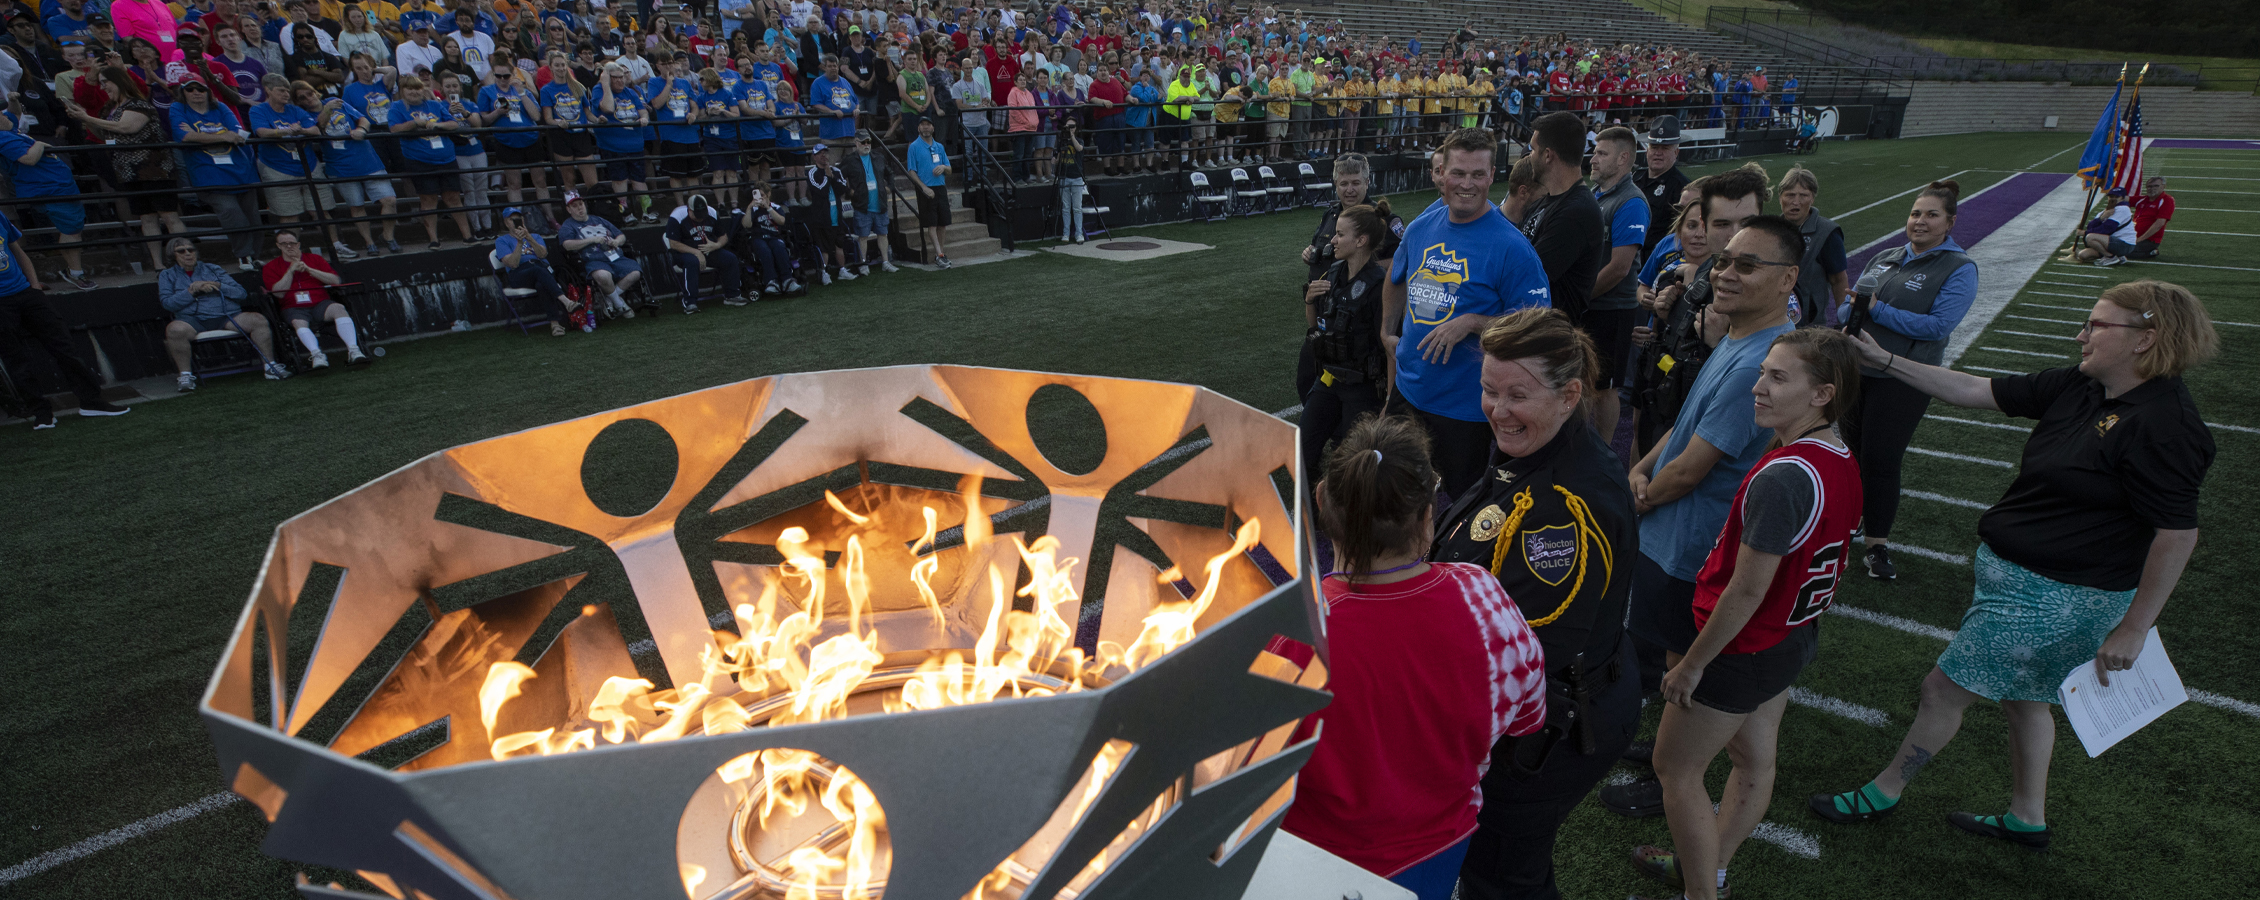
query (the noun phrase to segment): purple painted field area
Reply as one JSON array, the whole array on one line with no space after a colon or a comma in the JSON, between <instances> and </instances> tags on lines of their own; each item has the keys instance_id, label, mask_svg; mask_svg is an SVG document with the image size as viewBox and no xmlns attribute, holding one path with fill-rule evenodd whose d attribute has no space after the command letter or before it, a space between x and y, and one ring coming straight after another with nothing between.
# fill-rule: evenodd
<instances>
[{"instance_id":1,"label":"purple painted field area","mask_svg":"<svg viewBox=\"0 0 2260 900\"><path fill-rule=\"evenodd\" d=\"M2154 139L2147 145L2148 149L2217 149L2260 150L2260 140L2204 139Z\"/></svg>"},{"instance_id":2,"label":"purple painted field area","mask_svg":"<svg viewBox=\"0 0 2260 900\"><path fill-rule=\"evenodd\" d=\"M1987 190L1962 201L1959 205L1953 237L1963 248L1973 248L1983 239L2027 209L2072 176L2058 173L2027 173L2015 174ZM1881 251L1906 244L1903 230L1876 245L1853 255L1849 260L1848 272L1859 273Z\"/></svg>"}]
</instances>

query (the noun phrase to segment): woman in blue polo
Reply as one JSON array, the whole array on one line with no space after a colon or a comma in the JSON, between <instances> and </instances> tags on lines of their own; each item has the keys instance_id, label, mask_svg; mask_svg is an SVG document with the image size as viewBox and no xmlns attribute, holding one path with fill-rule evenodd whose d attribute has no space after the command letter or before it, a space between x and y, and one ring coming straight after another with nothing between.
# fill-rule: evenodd
<instances>
[{"instance_id":1,"label":"woman in blue polo","mask_svg":"<svg viewBox=\"0 0 2260 900\"><path fill-rule=\"evenodd\" d=\"M50 153L51 146L14 129L17 124L12 117L0 116L0 135L0 171L4 171L15 190L16 199L33 203L39 207L56 230L67 268L64 280L82 291L97 286L86 278L81 253L75 245L80 243L85 221L84 206L77 198L80 192L69 166L58 156Z\"/></svg>"},{"instance_id":2,"label":"woman in blue polo","mask_svg":"<svg viewBox=\"0 0 2260 900\"><path fill-rule=\"evenodd\" d=\"M175 89L180 98L168 111L175 141L197 145L183 153L188 161L187 183L197 189L204 204L215 212L223 229L230 229L229 240L240 271L252 271L257 250L257 219L256 200L249 188L259 183L250 149L240 145L250 137L232 109L213 101L211 90L201 79L189 78Z\"/></svg>"},{"instance_id":3,"label":"woman in blue polo","mask_svg":"<svg viewBox=\"0 0 2260 900\"><path fill-rule=\"evenodd\" d=\"M451 217L464 241L472 240L472 232L461 202L455 144L450 134L463 126L445 103L435 99L422 80L410 75L400 80L401 98L390 106L390 130L401 137L405 176L417 192L431 251L440 249L437 211L441 203L453 210Z\"/></svg>"},{"instance_id":4,"label":"woman in blue polo","mask_svg":"<svg viewBox=\"0 0 2260 900\"><path fill-rule=\"evenodd\" d=\"M642 127L648 120L645 95L629 82L627 68L616 62L605 65L598 89L591 92L588 100L590 121L608 126L596 129L596 141L599 155L604 161L604 174L621 206L622 224L638 221L655 224L660 217L654 213L644 213L639 220L637 213L639 206L628 198L627 191L631 185L641 196L647 189Z\"/></svg>"},{"instance_id":5,"label":"woman in blue polo","mask_svg":"<svg viewBox=\"0 0 2260 900\"><path fill-rule=\"evenodd\" d=\"M543 104L533 87L531 75L513 65L496 67L496 83L481 87L477 100L482 123L495 130L490 136L490 158L503 168L505 195L511 205L523 202L523 182L530 174L535 199L547 200L546 171L549 160L549 150L538 127Z\"/></svg>"}]
</instances>

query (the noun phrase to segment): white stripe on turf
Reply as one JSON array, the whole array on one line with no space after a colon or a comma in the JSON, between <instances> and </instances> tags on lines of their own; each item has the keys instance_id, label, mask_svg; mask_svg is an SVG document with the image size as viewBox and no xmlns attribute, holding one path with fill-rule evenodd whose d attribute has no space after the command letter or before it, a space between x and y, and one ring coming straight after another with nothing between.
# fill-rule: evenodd
<instances>
[{"instance_id":1,"label":"white stripe on turf","mask_svg":"<svg viewBox=\"0 0 2260 900\"><path fill-rule=\"evenodd\" d=\"M1890 723L1890 717L1881 711L1836 698L1825 696L1803 688L1794 686L1789 689L1789 701L1794 704L1813 708L1874 727L1887 727Z\"/></svg>"},{"instance_id":2,"label":"white stripe on turf","mask_svg":"<svg viewBox=\"0 0 2260 900\"><path fill-rule=\"evenodd\" d=\"M2020 301L2019 305L2048 309L2086 313L2091 311L2091 307L2072 307L2025 301ZM2049 296L2072 296L2066 295L2054 294Z\"/></svg>"},{"instance_id":3,"label":"white stripe on turf","mask_svg":"<svg viewBox=\"0 0 2260 900\"><path fill-rule=\"evenodd\" d=\"M2211 706L2260 718L2260 705L2204 691L2189 689L2187 692L2192 700Z\"/></svg>"},{"instance_id":4,"label":"white stripe on turf","mask_svg":"<svg viewBox=\"0 0 2260 900\"><path fill-rule=\"evenodd\" d=\"M1951 368L2033 277L2037 276L2064 239L2060 223L2082 217L2085 191L2078 179L2066 179L2040 198L2016 212L2014 217L1968 249L1968 255L1986 275L1968 312L1948 340L1940 364Z\"/></svg>"},{"instance_id":5,"label":"white stripe on turf","mask_svg":"<svg viewBox=\"0 0 2260 900\"><path fill-rule=\"evenodd\" d=\"M1916 635L1950 642L1957 633L1953 630L1934 626L1892 615L1836 603L1827 608L1830 613Z\"/></svg>"},{"instance_id":6,"label":"white stripe on turf","mask_svg":"<svg viewBox=\"0 0 2260 900\"><path fill-rule=\"evenodd\" d=\"M1970 372L1979 372L1991 374L2008 376L2028 374L2029 373L2012 370L1967 365L1962 368Z\"/></svg>"},{"instance_id":7,"label":"white stripe on turf","mask_svg":"<svg viewBox=\"0 0 2260 900\"><path fill-rule=\"evenodd\" d=\"M2050 270L2049 274L2055 276L2077 277L2081 278L2100 279L2105 279L2107 276L2097 273L2075 271L2055 270ZM2059 262L2058 265L2070 265Z\"/></svg>"},{"instance_id":8,"label":"white stripe on turf","mask_svg":"<svg viewBox=\"0 0 2260 900\"><path fill-rule=\"evenodd\" d=\"M2030 429L2007 423L1997 423L1931 414L1926 414L1924 418L1938 421L2011 431L2021 433L2029 433Z\"/></svg>"},{"instance_id":9,"label":"white stripe on turf","mask_svg":"<svg viewBox=\"0 0 2260 900\"><path fill-rule=\"evenodd\" d=\"M1806 832L1765 820L1751 833L1751 837L1776 846L1793 855L1812 860L1821 859L1821 847L1816 837Z\"/></svg>"},{"instance_id":10,"label":"white stripe on turf","mask_svg":"<svg viewBox=\"0 0 2260 900\"><path fill-rule=\"evenodd\" d=\"M1908 489L1901 489L1902 496L1917 499L1926 500L1969 509L1984 510L1989 508L1988 504L1956 497L1924 491Z\"/></svg>"},{"instance_id":11,"label":"white stripe on turf","mask_svg":"<svg viewBox=\"0 0 2260 900\"><path fill-rule=\"evenodd\" d=\"M1901 553L1944 563L1960 566L1968 566L1970 561L1968 556L1937 551L1892 541L1889 546L1894 553Z\"/></svg>"},{"instance_id":12,"label":"white stripe on turf","mask_svg":"<svg viewBox=\"0 0 2260 900\"><path fill-rule=\"evenodd\" d=\"M1292 416L1298 415L1304 408L1303 404L1302 403L1271 414L1276 418L1286 418Z\"/></svg>"},{"instance_id":13,"label":"white stripe on turf","mask_svg":"<svg viewBox=\"0 0 2260 900\"><path fill-rule=\"evenodd\" d=\"M2070 298L2077 299L2087 299L2087 295L2035 290L2028 292L2035 295ZM2062 309L2077 309L2066 307L2052 307Z\"/></svg>"},{"instance_id":14,"label":"white stripe on turf","mask_svg":"<svg viewBox=\"0 0 2260 900\"><path fill-rule=\"evenodd\" d=\"M2195 234L2221 236L2252 237L2260 237L2260 234L2185 230L2186 229L2176 229L2175 234Z\"/></svg>"},{"instance_id":15,"label":"white stripe on turf","mask_svg":"<svg viewBox=\"0 0 2260 900\"><path fill-rule=\"evenodd\" d=\"M2021 301L2016 305L2082 313L2091 312L2089 307L2073 307ZM2212 320L2213 325L2221 326L2252 327L2260 327L2260 324ZM2047 292L2034 290L2028 293L2050 296L2084 299L2086 295L2073 295ZM2059 323L2062 324L2084 324L2084 322ZM2048 320L2034 319L2033 321L2054 321ZM2048 282L2038 282L2044 285Z\"/></svg>"},{"instance_id":16,"label":"white stripe on turf","mask_svg":"<svg viewBox=\"0 0 2260 900\"><path fill-rule=\"evenodd\" d=\"M2014 463L1987 458L1909 446L1907 452L1944 459L2003 468L2014 468Z\"/></svg>"},{"instance_id":17,"label":"white stripe on turf","mask_svg":"<svg viewBox=\"0 0 2260 900\"><path fill-rule=\"evenodd\" d=\"M98 852L231 804L240 798L230 792L220 792L183 806L139 820L60 849L52 851L0 871L0 887L80 859Z\"/></svg>"},{"instance_id":18,"label":"white stripe on turf","mask_svg":"<svg viewBox=\"0 0 2260 900\"><path fill-rule=\"evenodd\" d=\"M2011 314L2004 317L2026 321L2075 326L2084 328L2086 323L2082 321L2075 321L2057 320L2038 317Z\"/></svg>"},{"instance_id":19,"label":"white stripe on turf","mask_svg":"<svg viewBox=\"0 0 2260 900\"><path fill-rule=\"evenodd\" d=\"M2066 358L2063 354L2047 353L2008 348L1988 346L1982 346L1977 349L1997 352L2062 360Z\"/></svg>"},{"instance_id":20,"label":"white stripe on turf","mask_svg":"<svg viewBox=\"0 0 2260 900\"><path fill-rule=\"evenodd\" d=\"M1835 221L1839 221L1850 216L1881 205L1895 199L1909 195L1927 188L1927 184L1923 186L1909 189L1844 213L1830 217ZM1943 180L1955 178L1970 171L1966 169L1948 176Z\"/></svg>"},{"instance_id":21,"label":"white stripe on turf","mask_svg":"<svg viewBox=\"0 0 2260 900\"><path fill-rule=\"evenodd\" d=\"M2250 267L2227 266L2164 262L2155 260L2146 260L2142 261L2129 263L2129 265L2142 266L2167 266L2253 272L2260 272L2260 268Z\"/></svg>"},{"instance_id":22,"label":"white stripe on turf","mask_svg":"<svg viewBox=\"0 0 2260 900\"><path fill-rule=\"evenodd\" d=\"M2233 213L2253 213L2260 212L2260 210L2248 209L2218 208L2182 207L2177 207L2177 211L2185 210L2192 211L2220 212Z\"/></svg>"},{"instance_id":23,"label":"white stripe on turf","mask_svg":"<svg viewBox=\"0 0 2260 900\"><path fill-rule=\"evenodd\" d=\"M2004 329L1996 333L2042 338L2077 341L2077 337L2071 336L2045 334Z\"/></svg>"},{"instance_id":24,"label":"white stripe on turf","mask_svg":"<svg viewBox=\"0 0 2260 900\"><path fill-rule=\"evenodd\" d=\"M2228 425L2219 423L2207 422L2208 427L2225 430L2243 433L2260 434L2260 428L2255 428L2242 426Z\"/></svg>"}]
</instances>

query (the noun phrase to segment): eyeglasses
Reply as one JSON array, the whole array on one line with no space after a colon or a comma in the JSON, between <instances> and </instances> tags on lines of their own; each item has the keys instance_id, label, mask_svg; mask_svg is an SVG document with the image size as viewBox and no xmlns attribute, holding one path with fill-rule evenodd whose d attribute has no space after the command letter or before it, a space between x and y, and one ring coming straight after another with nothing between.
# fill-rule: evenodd
<instances>
[{"instance_id":1,"label":"eyeglasses","mask_svg":"<svg viewBox=\"0 0 2260 900\"><path fill-rule=\"evenodd\" d=\"M190 83L181 86L180 90L183 92L209 92L208 88L200 84Z\"/></svg>"},{"instance_id":2,"label":"eyeglasses","mask_svg":"<svg viewBox=\"0 0 2260 900\"><path fill-rule=\"evenodd\" d=\"M2130 324L2111 322L2098 319L2088 319L2080 331L2080 335L2086 335L2098 329L2121 328L2133 330L2144 330L2153 327L2145 324Z\"/></svg>"},{"instance_id":3,"label":"eyeglasses","mask_svg":"<svg viewBox=\"0 0 2260 900\"><path fill-rule=\"evenodd\" d=\"M1753 256L1733 256L1729 255L1720 257L1720 265L1731 267L1739 274L1746 276L1756 274L1759 269L1766 267L1795 267L1800 263L1772 261Z\"/></svg>"}]
</instances>

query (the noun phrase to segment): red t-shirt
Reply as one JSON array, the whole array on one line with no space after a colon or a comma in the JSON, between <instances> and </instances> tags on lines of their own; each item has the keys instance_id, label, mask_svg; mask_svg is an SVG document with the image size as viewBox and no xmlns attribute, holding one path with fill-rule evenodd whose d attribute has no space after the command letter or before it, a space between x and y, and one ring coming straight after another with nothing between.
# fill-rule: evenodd
<instances>
[{"instance_id":1,"label":"red t-shirt","mask_svg":"<svg viewBox=\"0 0 2260 900\"><path fill-rule=\"evenodd\" d=\"M1094 109L1094 116L1104 118L1125 114L1128 97L1127 90L1121 80L1113 81L1094 81L1089 88L1090 99L1108 101L1112 106Z\"/></svg>"},{"instance_id":2,"label":"red t-shirt","mask_svg":"<svg viewBox=\"0 0 2260 900\"><path fill-rule=\"evenodd\" d=\"M1782 558L1759 606L1721 654L1753 654L1777 645L1794 629L1819 616L1830 605L1844 567L1851 562L1851 534L1862 516L1863 494L1859 468L1848 450L1808 437L1766 454L1747 474L1736 495L1717 543L1698 574L1692 612L1697 629L1704 627L1733 576L1743 540L1745 503L1752 481L1772 466L1797 466L1816 488L1815 503L1794 537L1794 545Z\"/></svg>"},{"instance_id":3,"label":"red t-shirt","mask_svg":"<svg viewBox=\"0 0 2260 900\"><path fill-rule=\"evenodd\" d=\"M2134 210L2137 239L2141 241L2141 235L2146 234L2152 223L2161 220L2171 221L2176 203L2170 194L2161 194L2156 196L2145 195L2135 200L2132 205ZM2149 239L2162 245L2166 230L2161 229L2158 234Z\"/></svg>"},{"instance_id":4,"label":"red t-shirt","mask_svg":"<svg viewBox=\"0 0 2260 900\"><path fill-rule=\"evenodd\" d=\"M318 280L292 272L291 278L276 295L283 309L311 307L331 299L325 286ZM289 262L279 256L263 265L261 273L261 284L271 288L289 267ZM319 254L303 251L301 258L309 269L334 275L336 270Z\"/></svg>"},{"instance_id":5,"label":"red t-shirt","mask_svg":"<svg viewBox=\"0 0 2260 900\"><path fill-rule=\"evenodd\" d=\"M1327 675L1334 702L1298 725L1297 741L1316 731L1321 739L1298 778L1296 798L1283 823L1287 831L1386 878L1445 850L1473 832L1481 800L1480 782L1498 738L1535 732L1546 720L1544 651L1514 603L1486 569L1469 563L1440 563L1418 578L1385 585L1353 586L1335 577L1323 582L1332 665Z\"/></svg>"}]
</instances>

